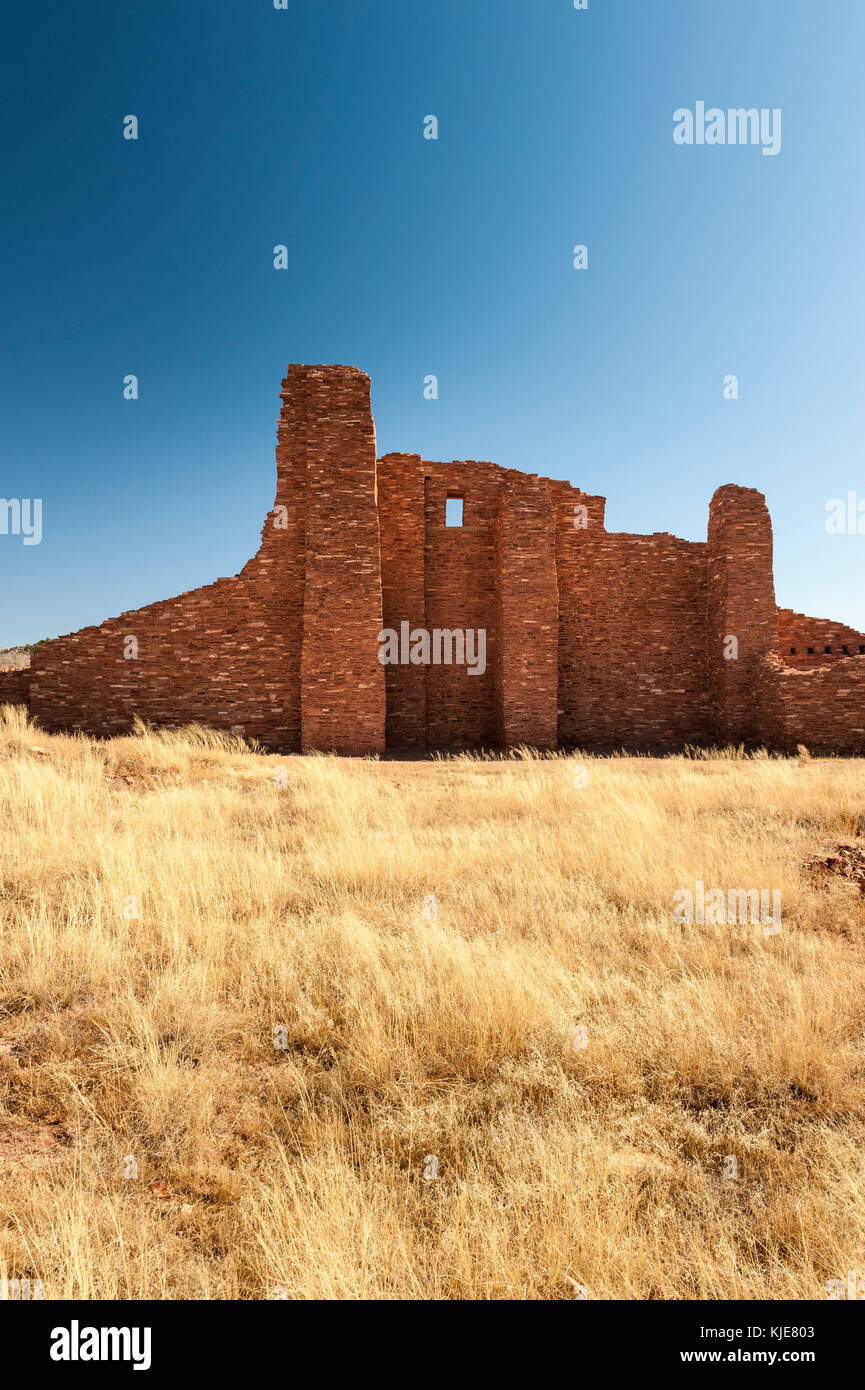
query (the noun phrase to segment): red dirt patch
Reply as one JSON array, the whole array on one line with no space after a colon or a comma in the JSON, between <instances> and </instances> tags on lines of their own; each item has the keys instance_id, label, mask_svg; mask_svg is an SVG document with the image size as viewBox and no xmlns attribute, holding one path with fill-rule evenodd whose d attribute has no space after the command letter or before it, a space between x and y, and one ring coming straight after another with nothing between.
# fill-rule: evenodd
<instances>
[{"instance_id":1,"label":"red dirt patch","mask_svg":"<svg viewBox=\"0 0 865 1390\"><path fill-rule=\"evenodd\" d=\"M856 846L846 845L838 845L833 852L826 854L813 854L808 856L804 865L806 872L824 880L834 876L847 880L851 887L856 886L861 894L865 897L865 851Z\"/></svg>"}]
</instances>

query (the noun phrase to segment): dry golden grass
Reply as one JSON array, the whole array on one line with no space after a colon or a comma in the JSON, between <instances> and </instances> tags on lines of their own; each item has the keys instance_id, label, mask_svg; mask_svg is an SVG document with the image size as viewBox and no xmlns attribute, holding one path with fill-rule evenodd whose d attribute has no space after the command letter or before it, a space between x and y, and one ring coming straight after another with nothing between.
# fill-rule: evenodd
<instances>
[{"instance_id":1,"label":"dry golden grass","mask_svg":"<svg viewBox=\"0 0 865 1390\"><path fill-rule=\"evenodd\" d=\"M821 889L799 867L808 852L863 835L864 762L754 758L586 759L587 786L575 787L573 759L456 760L412 764L261 756L233 738L191 729L98 742L42 734L7 706L0 720L0 1276L41 1278L46 1297L97 1298L572 1298L577 1284L592 1298L823 1298L825 1280L865 1268L865 1046L865 899L839 881ZM700 879L710 885L782 888L783 930L766 938L759 927L675 925L672 894ZM739 1180L724 1179L725 1156L738 1157ZM123 1177L128 1155L138 1160L138 1180Z\"/></svg>"}]
</instances>

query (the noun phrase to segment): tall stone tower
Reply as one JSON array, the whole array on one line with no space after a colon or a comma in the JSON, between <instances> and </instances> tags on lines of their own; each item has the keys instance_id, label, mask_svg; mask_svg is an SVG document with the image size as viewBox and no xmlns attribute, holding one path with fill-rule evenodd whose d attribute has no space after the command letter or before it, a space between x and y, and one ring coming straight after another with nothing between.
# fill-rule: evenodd
<instances>
[{"instance_id":1,"label":"tall stone tower","mask_svg":"<svg viewBox=\"0 0 865 1390\"><path fill-rule=\"evenodd\" d=\"M712 696L717 737L724 741L738 741L761 737L761 711L757 696L760 662L778 651L778 617L773 584L773 544L771 520L763 495L754 489L727 484L716 491L710 504L708 535L708 581L707 654L709 685Z\"/></svg>"},{"instance_id":2,"label":"tall stone tower","mask_svg":"<svg viewBox=\"0 0 865 1390\"><path fill-rule=\"evenodd\" d=\"M282 407L277 446L277 508L284 507L287 520L283 563L291 554L302 557L289 621L299 630L300 648L299 690L301 741L303 749L355 753L383 753L385 748L385 672L378 659L378 635L382 626L382 599L376 483L376 442L370 402L370 378L351 366L290 366L282 385Z\"/></svg>"}]
</instances>

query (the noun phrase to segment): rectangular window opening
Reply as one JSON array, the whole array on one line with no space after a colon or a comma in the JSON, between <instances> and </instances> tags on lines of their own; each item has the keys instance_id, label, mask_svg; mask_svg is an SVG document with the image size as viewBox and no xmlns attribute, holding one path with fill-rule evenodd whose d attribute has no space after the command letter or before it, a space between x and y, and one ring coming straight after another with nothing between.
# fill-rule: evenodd
<instances>
[{"instance_id":1,"label":"rectangular window opening","mask_svg":"<svg viewBox=\"0 0 865 1390\"><path fill-rule=\"evenodd\" d=\"M463 498L449 497L446 500L446 512L445 523L447 527L463 527Z\"/></svg>"}]
</instances>

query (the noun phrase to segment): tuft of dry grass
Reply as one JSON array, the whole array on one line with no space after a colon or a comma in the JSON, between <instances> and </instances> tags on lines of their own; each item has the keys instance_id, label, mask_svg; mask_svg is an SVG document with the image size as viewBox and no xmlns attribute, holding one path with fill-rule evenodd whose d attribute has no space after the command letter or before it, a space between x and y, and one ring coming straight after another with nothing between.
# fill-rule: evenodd
<instances>
[{"instance_id":1,"label":"tuft of dry grass","mask_svg":"<svg viewBox=\"0 0 865 1390\"><path fill-rule=\"evenodd\" d=\"M805 875L805 857L840 842L863 843L865 762L691 754L672 758L460 758L413 763L265 756L238 738L193 727L100 742L44 734L7 706L0 726L0 1278L39 1278L51 1298L572 1298L576 1286L595 1299L820 1299L826 1280L865 1267L865 1045L865 902L847 883ZM699 880L709 886L782 889L782 929L676 923L672 895Z\"/></svg>"}]
</instances>

